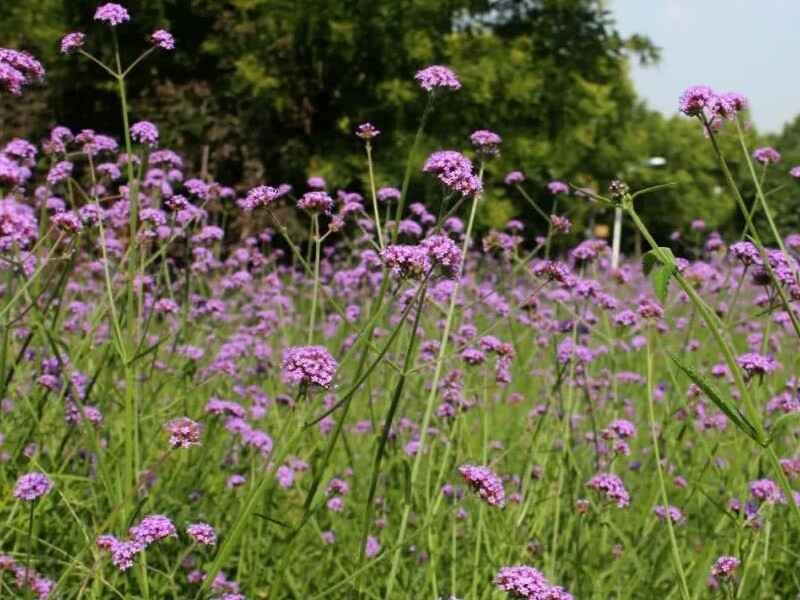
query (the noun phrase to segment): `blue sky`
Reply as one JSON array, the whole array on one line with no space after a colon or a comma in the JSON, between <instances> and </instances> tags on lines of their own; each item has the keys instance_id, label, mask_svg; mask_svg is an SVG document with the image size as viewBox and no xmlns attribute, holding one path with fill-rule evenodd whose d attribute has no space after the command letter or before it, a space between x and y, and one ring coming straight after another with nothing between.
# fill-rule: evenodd
<instances>
[{"instance_id":1,"label":"blue sky","mask_svg":"<svg viewBox=\"0 0 800 600\"><path fill-rule=\"evenodd\" d=\"M739 91L750 99L754 123L761 132L777 132L800 111L800 82L796 76L797 62L800 57L800 0L608 0L608 7L613 13L622 34L640 33L648 36L662 51L662 61L658 66L644 68L634 67L633 78L639 93L652 108L671 114L676 111L677 98L687 85L707 84L721 91Z\"/></svg>"}]
</instances>

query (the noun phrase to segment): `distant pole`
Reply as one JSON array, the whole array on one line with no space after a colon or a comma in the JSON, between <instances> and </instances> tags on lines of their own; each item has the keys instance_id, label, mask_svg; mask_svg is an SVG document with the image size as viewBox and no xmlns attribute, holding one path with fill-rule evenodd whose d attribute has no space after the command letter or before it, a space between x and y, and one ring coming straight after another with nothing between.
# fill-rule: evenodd
<instances>
[{"instance_id":1,"label":"distant pole","mask_svg":"<svg viewBox=\"0 0 800 600\"><path fill-rule=\"evenodd\" d=\"M621 207L617 206L614 213L613 235L612 242L612 256L611 265L612 269L617 269L619 266L621 239L622 215L623 215Z\"/></svg>"}]
</instances>

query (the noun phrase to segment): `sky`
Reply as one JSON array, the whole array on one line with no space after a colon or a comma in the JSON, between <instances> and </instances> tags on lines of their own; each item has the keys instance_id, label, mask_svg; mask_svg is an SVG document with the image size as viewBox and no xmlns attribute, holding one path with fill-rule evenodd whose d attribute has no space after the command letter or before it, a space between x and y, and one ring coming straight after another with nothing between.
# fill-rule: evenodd
<instances>
[{"instance_id":1,"label":"sky","mask_svg":"<svg viewBox=\"0 0 800 600\"><path fill-rule=\"evenodd\" d=\"M752 119L761 133L776 133L800 112L800 81L796 75L796 66L800 53L800 0L609 0L607 6L612 12L622 35L638 33L648 36L663 52L659 65L644 68L636 65L632 74L637 90L650 107L669 115L675 113L680 92L690 85L705 84L720 91L738 91L750 99Z\"/></svg>"}]
</instances>

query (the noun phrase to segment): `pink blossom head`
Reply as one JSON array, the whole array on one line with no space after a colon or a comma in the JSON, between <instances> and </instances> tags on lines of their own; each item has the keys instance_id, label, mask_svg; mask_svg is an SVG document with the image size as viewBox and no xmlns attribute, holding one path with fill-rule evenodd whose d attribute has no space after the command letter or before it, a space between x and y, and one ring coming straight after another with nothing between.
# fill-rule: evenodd
<instances>
[{"instance_id":1,"label":"pink blossom head","mask_svg":"<svg viewBox=\"0 0 800 600\"><path fill-rule=\"evenodd\" d=\"M107 3L98 7L94 15L94 20L101 21L106 23L113 27L126 22L130 20L130 16L127 10L119 4L115 3Z\"/></svg>"},{"instance_id":2,"label":"pink blossom head","mask_svg":"<svg viewBox=\"0 0 800 600\"><path fill-rule=\"evenodd\" d=\"M62 38L60 45L60 51L64 54L75 52L83 46L85 42L85 34L78 32L74 32L66 35Z\"/></svg>"},{"instance_id":3,"label":"pink blossom head","mask_svg":"<svg viewBox=\"0 0 800 600\"><path fill-rule=\"evenodd\" d=\"M461 84L456 75L452 70L447 67L439 65L433 65L417 72L415 76L416 80L423 89L429 92L441 89L455 91L461 89Z\"/></svg>"},{"instance_id":4,"label":"pink blossom head","mask_svg":"<svg viewBox=\"0 0 800 600\"><path fill-rule=\"evenodd\" d=\"M152 34L150 38L151 42L156 46L164 50L168 50L170 51L175 49L175 41L173 36L167 31L163 29L159 29Z\"/></svg>"},{"instance_id":5,"label":"pink blossom head","mask_svg":"<svg viewBox=\"0 0 800 600\"><path fill-rule=\"evenodd\" d=\"M15 498L29 502L33 501L47 494L53 487L52 481L45 475L39 472L32 472L23 475L18 479L13 493Z\"/></svg>"}]
</instances>

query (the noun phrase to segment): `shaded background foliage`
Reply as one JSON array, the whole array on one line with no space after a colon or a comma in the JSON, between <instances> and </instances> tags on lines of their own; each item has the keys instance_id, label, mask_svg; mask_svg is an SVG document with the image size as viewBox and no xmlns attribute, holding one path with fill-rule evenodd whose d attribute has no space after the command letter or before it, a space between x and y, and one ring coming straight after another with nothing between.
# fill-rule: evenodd
<instances>
[{"instance_id":1,"label":"shaded background foliage","mask_svg":"<svg viewBox=\"0 0 800 600\"><path fill-rule=\"evenodd\" d=\"M287 181L300 188L309 175L325 176L331 186L362 190L365 170L362 145L352 135L355 125L368 119L384 131L376 146L378 184L399 185L406 156L426 100L412 79L415 71L431 63L447 64L457 71L465 87L438 104L416 160L441 147L464 149L470 132L481 127L495 130L504 137L502 157L487 168L489 197L480 216L482 227L500 227L512 216L544 229L516 192L501 185L504 173L515 168L526 172L528 188L547 209L550 201L543 184L556 178L602 190L613 177L622 176L635 188L670 181L683 184L650 197L641 210L663 240L696 217L727 233L740 232L742 226L710 151L694 121L663 116L647 109L637 97L629 75L630 62L657 63L660 51L642 36L622 37L603 1L587 0L129 0L132 22L119 28L122 54L131 61L142 48L144 38L158 26L170 29L179 43L174 55L153 57L131 79L134 118L154 121L161 130L163 144L182 152L197 170L206 145L210 154L210 177L239 187ZM37 139L56 123L120 134L119 110L113 91L101 72L88 61L58 55L57 41L71 29L88 32L87 50L101 54L111 51L107 31L91 24L96 0L40 0L35 3L0 3L0 37L2 45L28 49L41 58L48 69L48 86L26 97L25 107L7 99L0 108L4 136L21 135ZM800 162L800 118L774 140L786 154L785 168ZM569 209L578 235L595 220L608 221L610 216L577 199ZM782 222L798 228L792 185L774 194ZM412 198L435 204L438 192L419 177L412 184ZM743 173L733 139L721 138L735 170ZM665 167L648 167L648 157L665 157ZM766 143L751 129L753 145Z\"/></svg>"}]
</instances>

